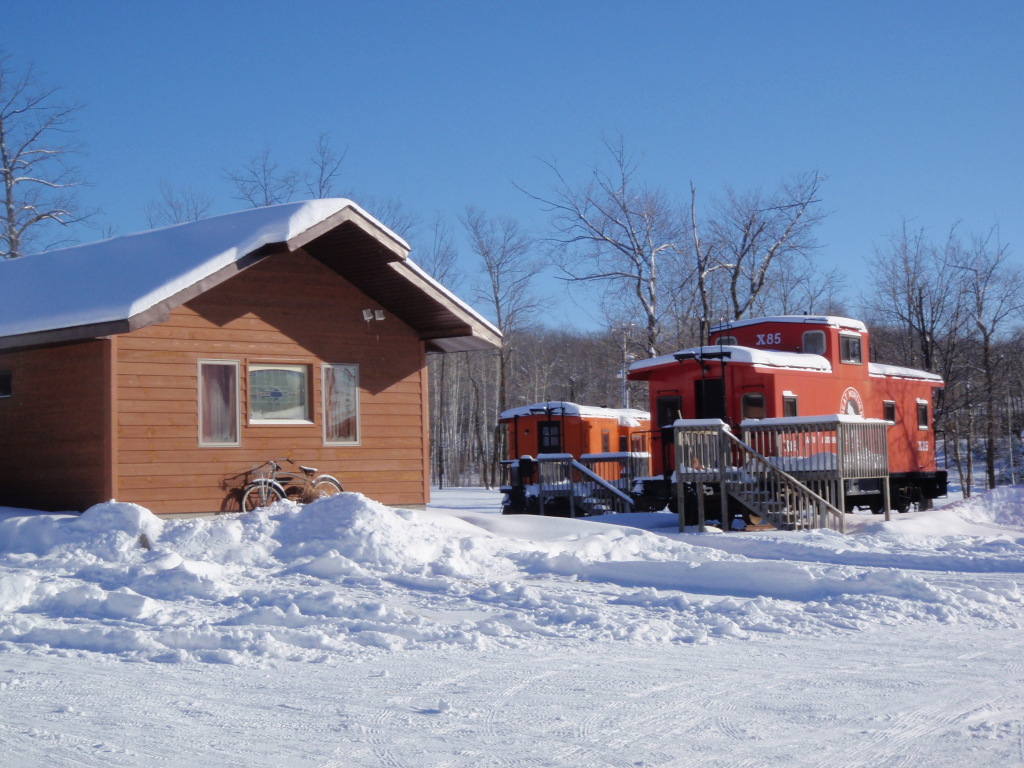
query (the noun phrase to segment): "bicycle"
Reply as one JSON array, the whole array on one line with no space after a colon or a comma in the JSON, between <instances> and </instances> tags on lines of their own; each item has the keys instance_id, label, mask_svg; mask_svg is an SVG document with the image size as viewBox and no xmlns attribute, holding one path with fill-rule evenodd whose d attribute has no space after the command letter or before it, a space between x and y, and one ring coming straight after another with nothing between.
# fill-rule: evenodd
<instances>
[{"instance_id":1,"label":"bicycle","mask_svg":"<svg viewBox=\"0 0 1024 768\"><path fill-rule=\"evenodd\" d=\"M249 512L287 499L295 502L306 503L343 492L342 484L335 477L325 474L319 474L316 468L299 465L288 457L277 460L270 460L252 470L249 474L260 471L267 466L270 471L260 475L246 484L243 489L241 501L242 511ZM281 467L280 461L285 461L297 467L301 472L288 472Z\"/></svg>"}]
</instances>

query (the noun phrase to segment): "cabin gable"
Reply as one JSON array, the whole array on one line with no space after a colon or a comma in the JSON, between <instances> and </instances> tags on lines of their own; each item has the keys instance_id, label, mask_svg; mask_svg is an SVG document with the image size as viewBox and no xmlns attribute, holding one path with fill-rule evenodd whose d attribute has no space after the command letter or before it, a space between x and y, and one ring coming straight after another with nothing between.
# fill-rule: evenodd
<instances>
[{"instance_id":1,"label":"cabin gable","mask_svg":"<svg viewBox=\"0 0 1024 768\"><path fill-rule=\"evenodd\" d=\"M270 257L172 311L169 319L118 338L117 385L119 494L158 512L215 511L234 508L241 479L234 477L267 460L288 457L338 477L344 487L397 506L425 504L429 474L424 444L426 387L424 346L416 332L386 311L383 320L364 320L362 311L382 309L342 277L303 251ZM200 444L199 364L214 362L237 365L238 411L238 445ZM302 371L306 384L307 418L272 422L253 414L254 393L250 389L254 367L279 365ZM324 366L354 366L358 376L358 438L349 445L331 445L324 432Z\"/></svg>"}]
</instances>

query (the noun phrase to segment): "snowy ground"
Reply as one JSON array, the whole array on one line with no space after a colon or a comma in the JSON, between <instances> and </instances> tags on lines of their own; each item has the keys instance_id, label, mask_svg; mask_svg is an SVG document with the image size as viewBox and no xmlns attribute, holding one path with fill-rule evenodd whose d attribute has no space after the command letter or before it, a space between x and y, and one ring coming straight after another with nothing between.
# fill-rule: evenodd
<instances>
[{"instance_id":1,"label":"snowy ground","mask_svg":"<svg viewBox=\"0 0 1024 768\"><path fill-rule=\"evenodd\" d=\"M128 504L103 504L78 517L0 510L0 766L451 766L914 766L1024 766L1024 489L1006 489L935 511L905 515L889 523L867 514L848 517L852 533L677 533L670 514L624 515L593 522L499 515L494 491L437 491L430 512L392 510L350 493L301 508L286 506L253 515L166 521Z\"/></svg>"}]
</instances>

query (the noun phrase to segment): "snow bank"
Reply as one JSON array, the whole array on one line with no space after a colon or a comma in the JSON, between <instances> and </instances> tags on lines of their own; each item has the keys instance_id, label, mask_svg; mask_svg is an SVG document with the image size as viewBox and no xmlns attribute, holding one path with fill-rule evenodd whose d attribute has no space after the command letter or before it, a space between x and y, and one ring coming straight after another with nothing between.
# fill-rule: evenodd
<instances>
[{"instance_id":1,"label":"snow bank","mask_svg":"<svg viewBox=\"0 0 1024 768\"><path fill-rule=\"evenodd\" d=\"M834 534L680 535L664 522L670 515L619 515L606 520L645 526L651 530L598 521L499 515L470 509L418 512L391 508L349 492L304 506L286 503L250 514L163 521L137 505L109 502L80 515L0 514L0 648L70 653L89 652L164 662L200 661L252 665L280 660L322 661L329 658L425 647L536 648L564 642L700 643L722 638L752 638L758 633L827 634L907 621L1017 625L1022 600L1014 581L992 576L1024 561L1024 542L1002 536L986 544L972 539L875 529L854 538ZM1021 522L1022 498L1011 494L945 514L1003 525ZM963 559L971 546L979 575L961 583L934 577L927 560L946 564Z\"/></svg>"}]
</instances>

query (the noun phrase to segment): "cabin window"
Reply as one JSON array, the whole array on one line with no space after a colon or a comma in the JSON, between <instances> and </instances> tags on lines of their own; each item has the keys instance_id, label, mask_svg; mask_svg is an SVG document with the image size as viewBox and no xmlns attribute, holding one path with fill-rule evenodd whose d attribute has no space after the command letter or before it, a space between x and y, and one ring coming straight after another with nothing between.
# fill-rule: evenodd
<instances>
[{"instance_id":1,"label":"cabin window","mask_svg":"<svg viewBox=\"0 0 1024 768\"><path fill-rule=\"evenodd\" d=\"M795 417L798 415L797 402L797 396L783 396L783 417Z\"/></svg>"},{"instance_id":2,"label":"cabin window","mask_svg":"<svg viewBox=\"0 0 1024 768\"><path fill-rule=\"evenodd\" d=\"M249 379L249 402L250 422L285 422L290 423L301 422L310 423L309 398L308 366L302 365L267 364L251 364L248 369Z\"/></svg>"},{"instance_id":3,"label":"cabin window","mask_svg":"<svg viewBox=\"0 0 1024 768\"><path fill-rule=\"evenodd\" d=\"M714 343L716 345L737 345L737 340L735 336L719 336Z\"/></svg>"},{"instance_id":4,"label":"cabin window","mask_svg":"<svg viewBox=\"0 0 1024 768\"><path fill-rule=\"evenodd\" d=\"M324 443L330 445L356 445L359 441L358 397L359 371L357 365L347 364L323 365L323 385Z\"/></svg>"},{"instance_id":5,"label":"cabin window","mask_svg":"<svg viewBox=\"0 0 1024 768\"><path fill-rule=\"evenodd\" d=\"M922 430L926 430L929 428L928 407L926 403L918 402L917 405L917 415L918 429Z\"/></svg>"},{"instance_id":6,"label":"cabin window","mask_svg":"<svg viewBox=\"0 0 1024 768\"><path fill-rule=\"evenodd\" d=\"M742 400L742 411L744 419L761 419L765 418L765 398L763 393L748 393L743 395Z\"/></svg>"},{"instance_id":7,"label":"cabin window","mask_svg":"<svg viewBox=\"0 0 1024 768\"><path fill-rule=\"evenodd\" d=\"M840 358L842 363L851 363L858 364L862 363L862 349L860 336L844 334L840 336Z\"/></svg>"},{"instance_id":8,"label":"cabin window","mask_svg":"<svg viewBox=\"0 0 1024 768\"><path fill-rule=\"evenodd\" d=\"M896 403L893 401L883 401L883 419L888 422L894 424L896 420Z\"/></svg>"},{"instance_id":9,"label":"cabin window","mask_svg":"<svg viewBox=\"0 0 1024 768\"><path fill-rule=\"evenodd\" d=\"M201 360L199 364L199 443L203 446L236 446L240 445L239 432L239 363L235 361L223 361Z\"/></svg>"},{"instance_id":10,"label":"cabin window","mask_svg":"<svg viewBox=\"0 0 1024 768\"><path fill-rule=\"evenodd\" d=\"M7 398L12 396L12 371L0 371L0 398Z\"/></svg>"},{"instance_id":11,"label":"cabin window","mask_svg":"<svg viewBox=\"0 0 1024 768\"><path fill-rule=\"evenodd\" d=\"M811 331L805 331L802 336L802 352L806 354L824 355L826 351L826 342L824 330L813 330Z\"/></svg>"},{"instance_id":12,"label":"cabin window","mask_svg":"<svg viewBox=\"0 0 1024 768\"><path fill-rule=\"evenodd\" d=\"M561 453L561 424L556 421L539 422L539 437L538 454Z\"/></svg>"},{"instance_id":13,"label":"cabin window","mask_svg":"<svg viewBox=\"0 0 1024 768\"><path fill-rule=\"evenodd\" d=\"M610 434L609 430L603 428L601 435L601 453L610 453Z\"/></svg>"}]
</instances>

